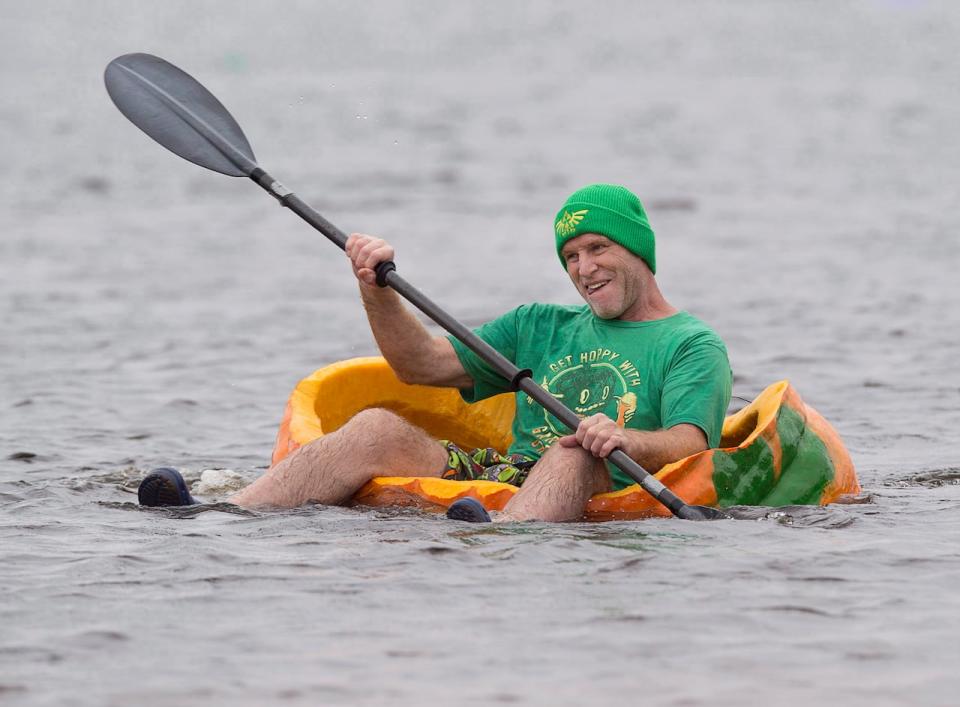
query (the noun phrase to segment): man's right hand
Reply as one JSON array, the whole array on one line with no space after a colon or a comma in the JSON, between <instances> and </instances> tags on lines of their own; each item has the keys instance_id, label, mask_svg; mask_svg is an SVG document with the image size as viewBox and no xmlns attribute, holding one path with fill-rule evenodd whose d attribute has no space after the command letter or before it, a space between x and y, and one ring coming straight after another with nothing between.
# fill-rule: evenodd
<instances>
[{"instance_id":1,"label":"man's right hand","mask_svg":"<svg viewBox=\"0 0 960 707\"><path fill-rule=\"evenodd\" d=\"M391 288L381 288L376 285L376 268L379 263L394 260L394 248L382 239L365 234L353 233L346 239L345 250L360 285L360 295L375 339L381 351L402 382L465 389L473 386L473 380L466 372L452 344L445 337L431 335L417 317L404 306L401 297Z\"/></svg>"},{"instance_id":2,"label":"man's right hand","mask_svg":"<svg viewBox=\"0 0 960 707\"><path fill-rule=\"evenodd\" d=\"M348 238L345 245L345 252L350 261L355 275L361 283L370 286L376 285L376 275L375 268L382 262L394 260L395 254L394 248L388 243L382 239L365 234L353 233Z\"/></svg>"}]
</instances>

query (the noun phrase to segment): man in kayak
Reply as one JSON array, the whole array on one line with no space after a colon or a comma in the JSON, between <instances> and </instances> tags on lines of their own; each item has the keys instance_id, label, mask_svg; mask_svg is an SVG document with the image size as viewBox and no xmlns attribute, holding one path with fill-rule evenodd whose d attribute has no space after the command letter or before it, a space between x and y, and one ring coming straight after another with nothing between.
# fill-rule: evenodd
<instances>
[{"instance_id":1,"label":"man in kayak","mask_svg":"<svg viewBox=\"0 0 960 707\"><path fill-rule=\"evenodd\" d=\"M490 479L520 486L497 520L579 520L591 495L625 487L634 481L603 460L618 447L649 471L717 445L731 390L732 377L724 343L705 323L669 304L656 283L655 237L639 198L622 186L595 183L572 194L553 220L557 254L586 306L526 304L478 328L477 334L575 411L583 420L573 435L523 392L518 395L510 450L468 450L446 440L436 440L388 409L366 409L339 429L297 450L228 500L244 507L295 507L307 503L344 504L374 476L432 475L458 480ZM394 257L394 249L382 239L355 233L347 241L346 252L360 285L361 296L377 345L399 378L406 383L457 388L468 403L510 390L510 384L455 338L431 335L392 289L376 286L375 266ZM157 469L141 482L140 498L142 505L176 505L193 502L179 473L171 469ZM452 504L448 516L471 521L490 520L484 508L472 498Z\"/></svg>"}]
</instances>

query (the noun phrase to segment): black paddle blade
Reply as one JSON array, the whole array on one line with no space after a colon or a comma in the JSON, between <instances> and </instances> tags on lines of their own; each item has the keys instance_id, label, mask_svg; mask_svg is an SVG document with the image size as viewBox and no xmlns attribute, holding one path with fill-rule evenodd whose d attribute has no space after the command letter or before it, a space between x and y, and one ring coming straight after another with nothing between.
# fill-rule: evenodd
<instances>
[{"instance_id":1,"label":"black paddle blade","mask_svg":"<svg viewBox=\"0 0 960 707\"><path fill-rule=\"evenodd\" d=\"M732 519L732 516L719 509L706 506L688 505L680 509L676 514L678 518L689 520L713 520Z\"/></svg>"},{"instance_id":2,"label":"black paddle blade","mask_svg":"<svg viewBox=\"0 0 960 707\"><path fill-rule=\"evenodd\" d=\"M252 150L239 125L215 96L187 73L158 57L143 53L135 53L117 57L106 67L104 78L107 91L119 110L132 122L156 141L176 154L200 166L231 176L248 176L257 166Z\"/></svg>"}]
</instances>

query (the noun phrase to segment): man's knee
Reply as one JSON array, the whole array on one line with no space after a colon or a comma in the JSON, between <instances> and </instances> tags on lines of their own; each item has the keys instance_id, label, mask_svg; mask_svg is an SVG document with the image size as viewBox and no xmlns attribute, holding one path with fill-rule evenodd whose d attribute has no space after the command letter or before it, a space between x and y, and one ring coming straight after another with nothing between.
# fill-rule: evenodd
<instances>
[{"instance_id":1,"label":"man's knee","mask_svg":"<svg viewBox=\"0 0 960 707\"><path fill-rule=\"evenodd\" d=\"M310 449L317 448L323 448L331 444L348 444L352 445L361 444L386 443L399 436L408 436L411 429L417 429L399 415L384 408L369 408L360 411L350 418L340 427L331 434L327 434L312 441L303 447Z\"/></svg>"},{"instance_id":2,"label":"man's knee","mask_svg":"<svg viewBox=\"0 0 960 707\"><path fill-rule=\"evenodd\" d=\"M344 426L361 427L373 430L386 430L398 427L409 427L410 423L406 421L403 417L385 408L368 408L360 411L350 418Z\"/></svg>"},{"instance_id":3,"label":"man's knee","mask_svg":"<svg viewBox=\"0 0 960 707\"><path fill-rule=\"evenodd\" d=\"M587 451L580 446L568 447L561 446L559 443L555 443L547 449L538 462L537 467L542 465L570 471L584 471L595 464L597 460Z\"/></svg>"},{"instance_id":4,"label":"man's knee","mask_svg":"<svg viewBox=\"0 0 960 707\"><path fill-rule=\"evenodd\" d=\"M341 428L344 440L368 446L373 450L386 454L396 454L398 450L409 450L411 454L422 454L425 447L439 446L431 435L391 410L380 408L368 408L357 413Z\"/></svg>"},{"instance_id":5,"label":"man's knee","mask_svg":"<svg viewBox=\"0 0 960 707\"><path fill-rule=\"evenodd\" d=\"M539 467L551 475L568 476L575 482L582 483L589 488L593 494L606 492L612 489L610 477L603 460L593 456L591 453L579 446L565 447L557 443L549 447L531 472L531 475Z\"/></svg>"}]
</instances>

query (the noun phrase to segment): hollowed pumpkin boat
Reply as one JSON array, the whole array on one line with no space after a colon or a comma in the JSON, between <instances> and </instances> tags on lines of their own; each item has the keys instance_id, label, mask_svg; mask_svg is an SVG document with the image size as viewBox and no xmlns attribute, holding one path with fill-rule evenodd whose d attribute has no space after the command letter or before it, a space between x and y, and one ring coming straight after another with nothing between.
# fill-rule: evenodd
<instances>
[{"instance_id":1,"label":"hollowed pumpkin boat","mask_svg":"<svg viewBox=\"0 0 960 707\"><path fill-rule=\"evenodd\" d=\"M720 446L665 465L655 476L689 504L723 507L736 505L779 506L802 504L823 505L860 493L860 486L849 455L835 429L803 399L786 380L769 385L753 402L725 419ZM468 405L455 390L401 383L383 358L352 358L320 369L299 382L289 397L272 456L273 465L301 446L335 430L363 409L379 407L391 410L437 438L450 439L465 448L490 447L505 451L510 444L515 395L507 393ZM353 504L373 506L413 506L440 511L464 495L479 499L489 510L501 510L518 489L512 485L489 481L466 482L416 476L374 478L354 495ZM618 491L593 496L586 505L585 520L597 521L669 516L669 512L636 484Z\"/></svg>"}]
</instances>

